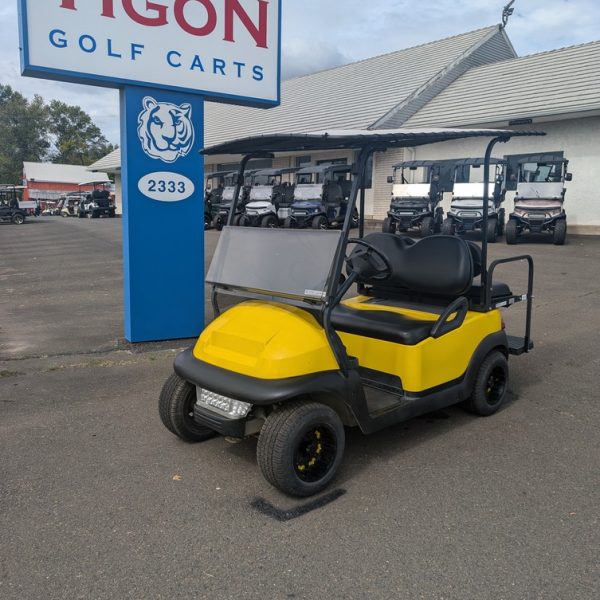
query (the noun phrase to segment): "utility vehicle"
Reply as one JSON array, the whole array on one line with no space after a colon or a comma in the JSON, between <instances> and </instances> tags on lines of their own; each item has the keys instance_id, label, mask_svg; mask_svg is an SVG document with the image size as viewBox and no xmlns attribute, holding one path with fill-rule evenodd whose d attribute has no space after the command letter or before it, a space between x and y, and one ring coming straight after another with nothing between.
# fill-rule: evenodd
<instances>
[{"instance_id":1,"label":"utility vehicle","mask_svg":"<svg viewBox=\"0 0 600 600\"><path fill-rule=\"evenodd\" d=\"M20 190L21 188L12 184L0 184L0 222L7 222L19 225L24 223L27 216L25 211L19 205Z\"/></svg>"},{"instance_id":2,"label":"utility vehicle","mask_svg":"<svg viewBox=\"0 0 600 600\"><path fill-rule=\"evenodd\" d=\"M418 229L422 238L440 231L443 219L443 209L438 205L442 199L444 190L440 188L440 172L441 166L436 162L428 160L413 160L399 163L393 166L393 175L388 177L387 182L393 184L390 208L381 230L385 233L405 232L411 229Z\"/></svg>"},{"instance_id":3,"label":"utility vehicle","mask_svg":"<svg viewBox=\"0 0 600 600\"><path fill-rule=\"evenodd\" d=\"M78 207L78 218L84 218L86 217L94 219L103 216L114 218L116 213L116 208L110 197L109 182L104 179L102 180L93 180L81 182L79 185L80 190L85 187L92 186L92 190L88 192L80 191L81 200Z\"/></svg>"},{"instance_id":4,"label":"utility vehicle","mask_svg":"<svg viewBox=\"0 0 600 600\"><path fill-rule=\"evenodd\" d=\"M348 198L352 184L351 179L353 166L336 164L330 165L307 166L299 170L296 175L296 184L294 190L294 201L291 207L291 214L284 222L284 228L300 228L311 227L315 229L325 229L342 226L348 207ZM351 221L352 227L356 227L358 222L358 212L354 207Z\"/></svg>"},{"instance_id":5,"label":"utility vehicle","mask_svg":"<svg viewBox=\"0 0 600 600\"><path fill-rule=\"evenodd\" d=\"M231 181L231 178L235 177L235 172L227 171L217 171L206 175L206 182L204 206L204 229L210 229L213 225L213 221L218 212L218 207L222 200L222 196L225 185L225 181Z\"/></svg>"},{"instance_id":6,"label":"utility vehicle","mask_svg":"<svg viewBox=\"0 0 600 600\"><path fill-rule=\"evenodd\" d=\"M63 217L77 217L79 214L79 206L85 199L86 194L78 192L70 192L60 197L56 208L57 214Z\"/></svg>"},{"instance_id":7,"label":"utility vehicle","mask_svg":"<svg viewBox=\"0 0 600 600\"><path fill-rule=\"evenodd\" d=\"M345 442L345 427L357 427L369 434L413 417L459 403L478 415L491 415L504 404L509 383L508 356L530 352L533 279L533 260L527 255L487 262L487 239L480 246L455 236L429 236L416 242L404 235L377 233L364 236L364 174L369 157L376 151L476 136L492 137L485 154L488 159L495 144L516 135L534 135L533 131L430 129L426 130L342 131L251 137L208 148L205 154L249 154L255 149L277 152L358 149L358 159L347 212L341 229L324 231L243 228L232 226L235 206L221 235L206 280L211 287L215 320L203 331L195 344L176 358L173 373L163 386L158 409L164 426L185 441L198 442L217 434L239 438L259 434L257 456L261 472L270 483L289 495L308 496L319 492L331 481L341 464ZM528 292L515 294L506 284L493 280L497 266L523 260L528 267ZM520 301L526 302L525 332L520 336L507 335L499 309ZM352 210L360 197L358 238L350 238ZM219 303L222 294L235 296L241 302L222 312ZM355 284L358 295L344 300ZM251 153L242 160L242 173ZM489 206L484 202L484 221Z\"/></svg>"},{"instance_id":8,"label":"utility vehicle","mask_svg":"<svg viewBox=\"0 0 600 600\"><path fill-rule=\"evenodd\" d=\"M294 196L294 186L282 179L286 175L290 175L296 172L298 168L281 168L279 169L264 169L257 172L254 177L254 183L249 190L248 202L245 207L245 211L240 220L240 225L247 226L276 227L289 216Z\"/></svg>"},{"instance_id":9,"label":"utility vehicle","mask_svg":"<svg viewBox=\"0 0 600 600\"><path fill-rule=\"evenodd\" d=\"M567 171L568 161L560 155L552 154L543 154L524 158L519 161L517 191L514 200L514 212L510 214L506 229L506 243L515 244L523 232L527 231L534 233L550 232L553 237L553 244L562 245L566 242L567 226L567 218L564 209L564 200L566 191L565 182L572 180L572 174Z\"/></svg>"},{"instance_id":10,"label":"utility vehicle","mask_svg":"<svg viewBox=\"0 0 600 600\"><path fill-rule=\"evenodd\" d=\"M213 227L220 232L227 221L234 197L239 195L239 200L236 206L234 217L234 221L237 226L243 213L245 204L248 202L250 189L254 183L254 179L259 170L259 168L245 172L241 181L238 180L238 173L234 172L227 174L224 178L224 186L222 190L220 200L217 204L213 206L214 215L213 220Z\"/></svg>"},{"instance_id":11,"label":"utility vehicle","mask_svg":"<svg viewBox=\"0 0 600 600\"><path fill-rule=\"evenodd\" d=\"M487 241L494 243L504 230L505 220L505 210L501 206L505 196L505 182L506 160L495 158L490 158L490 166L494 167L495 174L488 186L488 193L489 201L487 225L483 220L484 175L483 170L484 158L466 158L456 161L454 168L454 180L451 207L442 225L442 233L446 235L463 234L470 231L481 230L483 235L487 235Z\"/></svg>"}]
</instances>

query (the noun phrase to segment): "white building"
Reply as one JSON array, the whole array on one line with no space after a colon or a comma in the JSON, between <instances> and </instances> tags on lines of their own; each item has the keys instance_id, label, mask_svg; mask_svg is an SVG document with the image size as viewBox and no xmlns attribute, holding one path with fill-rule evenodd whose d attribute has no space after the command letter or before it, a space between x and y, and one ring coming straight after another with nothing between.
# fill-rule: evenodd
<instances>
[{"instance_id":1,"label":"white building","mask_svg":"<svg viewBox=\"0 0 600 600\"><path fill-rule=\"evenodd\" d=\"M205 142L207 146L246 136L278 132L304 132L328 129L377 129L444 126L493 127L543 130L548 136L516 139L495 148L497 157L560 151L569 161L569 171L573 173L573 181L569 183L565 204L571 233L600 233L600 201L594 185L600 174L600 41L519 58L502 26L493 26L475 31L282 82L282 105L269 111L207 102L205 118ZM422 158L449 159L481 156L486 148L482 140L473 139L376 154L366 197L366 217L379 219L384 217L389 205L391 187L386 181L393 165L403 159ZM273 166L285 167L331 160L354 161L353 152L330 152L314 154L292 153L274 158ZM240 157L212 156L206 159L206 173L234 167ZM111 171L120 167L112 164L121 157L113 152L111 166L101 160L90 168ZM507 205L509 211L512 204L509 193Z\"/></svg>"}]
</instances>

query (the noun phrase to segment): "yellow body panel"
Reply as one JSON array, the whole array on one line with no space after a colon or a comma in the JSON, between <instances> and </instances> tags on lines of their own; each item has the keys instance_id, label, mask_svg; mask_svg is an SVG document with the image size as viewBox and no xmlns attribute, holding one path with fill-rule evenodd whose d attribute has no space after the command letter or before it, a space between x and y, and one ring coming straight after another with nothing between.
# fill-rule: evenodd
<instances>
[{"instance_id":1,"label":"yellow body panel","mask_svg":"<svg viewBox=\"0 0 600 600\"><path fill-rule=\"evenodd\" d=\"M264 379L286 378L339 368L324 331L312 315L299 308L267 301L247 301L228 310L215 320L203 331L194 348L194 356L203 361L237 373Z\"/></svg>"},{"instance_id":2,"label":"yellow body panel","mask_svg":"<svg viewBox=\"0 0 600 600\"><path fill-rule=\"evenodd\" d=\"M500 310L493 310L485 313L469 311L461 327L437 339L428 338L416 345L408 346L346 333L339 334L347 350L348 354L357 357L361 366L399 376L406 392L420 392L460 378L465 372L476 348L485 337L502 329ZM359 296L344 302L347 306L360 310L383 310L422 320L437 320L439 315L410 309L364 303L368 298Z\"/></svg>"},{"instance_id":3,"label":"yellow body panel","mask_svg":"<svg viewBox=\"0 0 600 600\"><path fill-rule=\"evenodd\" d=\"M203 361L237 373L268 380L298 376L339 368L324 331L313 316L299 308L267 301L247 301L228 310L208 326L200 336L194 348L194 356ZM421 392L460 378L465 372L476 348L485 337L502 329L500 311L494 310L486 313L469 311L461 327L437 339L428 338L416 345L408 346L347 333L339 333L349 355L357 358L360 366L399 376L406 392ZM399 313L411 318L436 321L438 314L378 304L364 304L368 298L359 296L343 302L356 310L381 310Z\"/></svg>"}]
</instances>

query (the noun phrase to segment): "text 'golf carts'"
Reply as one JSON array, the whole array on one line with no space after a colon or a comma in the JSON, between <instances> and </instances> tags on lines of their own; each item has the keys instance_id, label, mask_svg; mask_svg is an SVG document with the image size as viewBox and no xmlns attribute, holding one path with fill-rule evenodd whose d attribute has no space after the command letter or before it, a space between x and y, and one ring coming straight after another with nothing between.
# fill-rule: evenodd
<instances>
[{"instance_id":1,"label":"text 'golf carts'","mask_svg":"<svg viewBox=\"0 0 600 600\"><path fill-rule=\"evenodd\" d=\"M422 238L439 232L443 221L443 209L438 206L442 198L444 190L440 188L440 165L428 160L414 160L399 163L393 166L393 175L388 177L387 182L393 184L392 193L392 198L387 218L384 220L382 229L384 233L406 232L411 229L417 228Z\"/></svg>"},{"instance_id":2,"label":"text 'golf carts'","mask_svg":"<svg viewBox=\"0 0 600 600\"><path fill-rule=\"evenodd\" d=\"M451 207L442 226L442 232L446 235L463 234L470 231L479 230L487 234L487 241L494 243L504 230L505 220L505 212L501 205L505 197L505 180L506 160L490 157L490 168L494 167L494 176L489 178L487 194L489 199L487 226L483 228L484 168L484 158L468 158L457 161L454 168L454 182L452 196Z\"/></svg>"},{"instance_id":3,"label":"text 'golf carts'","mask_svg":"<svg viewBox=\"0 0 600 600\"><path fill-rule=\"evenodd\" d=\"M506 230L506 240L508 244L515 244L523 232L539 233L546 232L553 234L553 243L557 245L565 244L567 229L566 213L563 206L566 192L565 181L572 181L572 174L567 171L568 161L558 155L546 154L524 158L519 161L517 191L514 201L514 212L510 214Z\"/></svg>"},{"instance_id":4,"label":"text 'golf carts'","mask_svg":"<svg viewBox=\"0 0 600 600\"><path fill-rule=\"evenodd\" d=\"M336 164L304 167L297 172L294 193L294 202L291 207L291 215L284 221L284 228L301 228L326 229L342 225L348 208L348 200L352 184L351 178L353 170L352 166ZM352 213L351 226L356 227L358 223L358 213L355 207Z\"/></svg>"},{"instance_id":5,"label":"text 'golf carts'","mask_svg":"<svg viewBox=\"0 0 600 600\"><path fill-rule=\"evenodd\" d=\"M216 319L205 328L195 344L176 358L173 373L165 383L159 399L159 414L166 428L185 441L198 442L217 434L241 438L258 434L257 459L263 475L272 485L290 495L307 496L319 492L331 481L341 464L345 443L345 427L359 427L363 433L371 433L418 415L458 403L479 415L492 415L505 403L509 383L508 356L526 353L533 347L530 337L534 264L530 256L517 256L488 263L486 238L481 246L458 237L436 235L415 241L407 236L385 233L364 234L364 190L360 189L368 162L373 152L469 137L492 137L486 151L486 163L495 144L516 135L536 135L528 131L436 129L432 130L343 131L261 136L234 141L205 150L206 154L248 154L242 162L241 172L254 152L283 152L358 149L358 159L345 218L341 230L290 230L232 227L238 197L234 198L228 222L221 235L207 276ZM508 285L494 280L497 266L521 260L529 268L526 294L512 292ZM526 301L525 333L519 337L506 334L499 308ZM353 209L360 197L358 238L350 238ZM241 301L221 313L220 295L230 295ZM488 202L484 196L484 224L487 219ZM345 298L354 285L357 295Z\"/></svg>"}]
</instances>

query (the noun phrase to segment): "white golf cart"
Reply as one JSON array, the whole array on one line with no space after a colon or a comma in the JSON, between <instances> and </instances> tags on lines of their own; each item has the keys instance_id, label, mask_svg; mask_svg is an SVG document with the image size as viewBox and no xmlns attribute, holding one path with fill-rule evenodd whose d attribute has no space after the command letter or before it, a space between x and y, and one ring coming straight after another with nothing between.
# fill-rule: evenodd
<instances>
[{"instance_id":1,"label":"white golf cart","mask_svg":"<svg viewBox=\"0 0 600 600\"><path fill-rule=\"evenodd\" d=\"M454 183L450 210L442 225L442 233L446 235L463 234L470 231L482 230L483 226L484 170L484 158L467 158L456 161L454 169ZM505 196L505 181L506 161L498 158L490 158L490 168L495 168L495 175L488 185L489 210L486 230L487 241L492 243L496 242L498 236L504 234L505 212L501 206Z\"/></svg>"}]
</instances>

